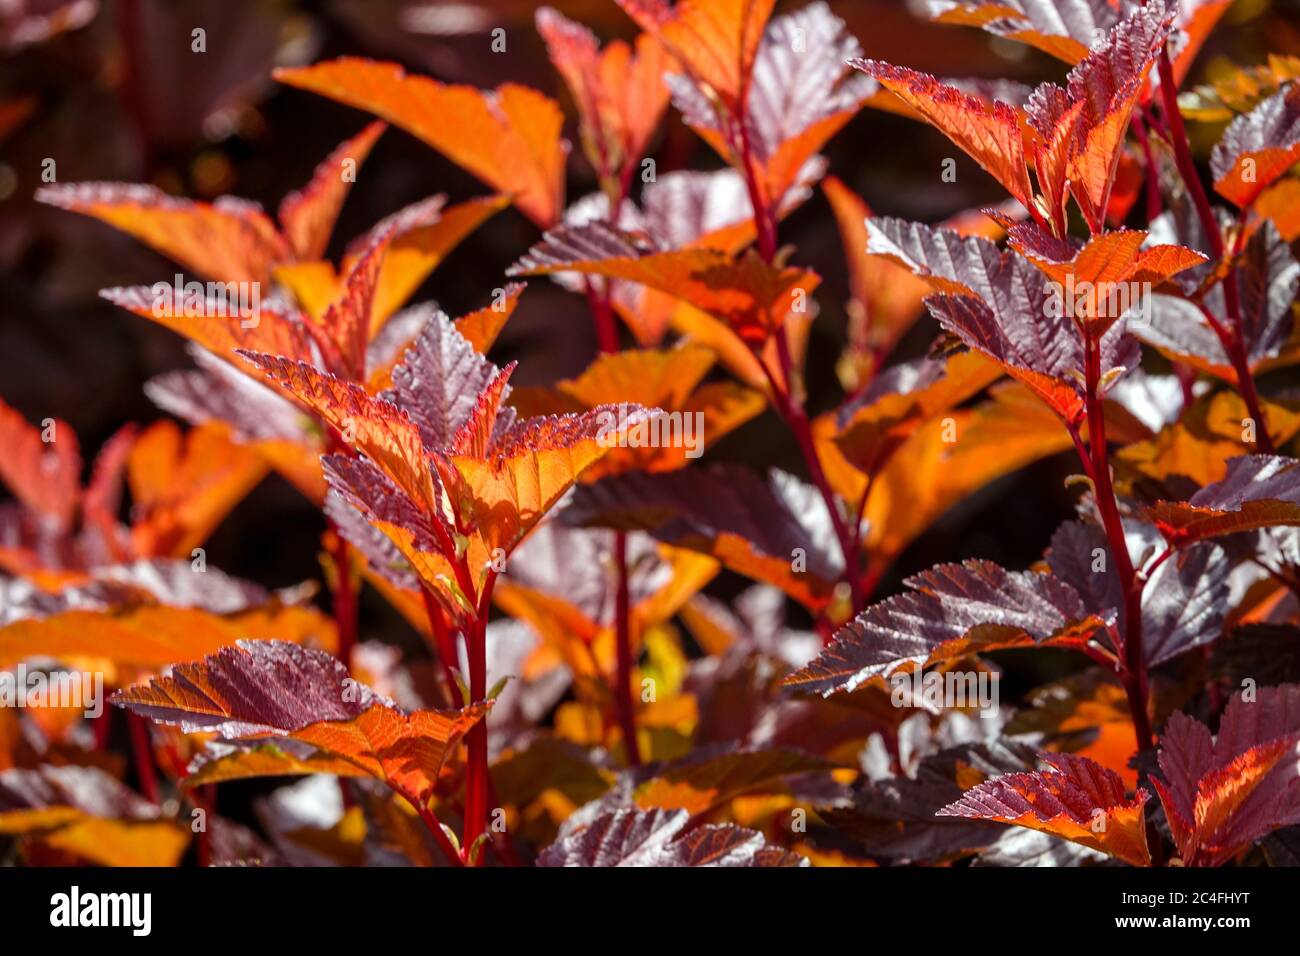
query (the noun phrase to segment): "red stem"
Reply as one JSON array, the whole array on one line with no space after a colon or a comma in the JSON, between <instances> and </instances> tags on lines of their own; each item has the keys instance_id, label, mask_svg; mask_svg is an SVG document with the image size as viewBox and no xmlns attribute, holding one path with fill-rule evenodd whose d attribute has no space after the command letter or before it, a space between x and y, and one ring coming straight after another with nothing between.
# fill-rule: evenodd
<instances>
[{"instance_id":1,"label":"red stem","mask_svg":"<svg viewBox=\"0 0 1300 956\"><path fill-rule=\"evenodd\" d=\"M864 603L859 573L859 537L845 522L840 513L837 498L825 474L816 451L809 420L802 406L792 395L790 384L793 367L784 331L779 329L776 334L778 355L784 387L768 371L768 377L779 412L792 431L812 479L820 494L828 511L843 556L845 579L849 585L855 614L863 609ZM760 362L767 372L766 364Z\"/></svg>"},{"instance_id":2,"label":"red stem","mask_svg":"<svg viewBox=\"0 0 1300 956\"><path fill-rule=\"evenodd\" d=\"M200 867L209 867L212 863L212 848L210 827L216 814L216 784L211 784L196 788L195 792L191 794L191 801L204 812L204 827L199 831L197 839L197 862Z\"/></svg>"},{"instance_id":3,"label":"red stem","mask_svg":"<svg viewBox=\"0 0 1300 956\"><path fill-rule=\"evenodd\" d=\"M1222 262L1226 252L1221 231L1194 163L1184 123L1177 102L1177 90L1167 46L1162 50L1159 62L1160 87L1165 116L1177 166L1195 206L1213 258ZM1272 455L1274 450L1270 432L1260 404L1244 341L1238 286L1237 270L1235 266L1223 280L1225 309L1228 320L1226 340L1212 321L1237 376L1239 390L1255 422L1257 443L1261 451ZM1238 254L1244 233L1241 228L1231 252L1233 259ZM1201 309L1209 318L1208 310Z\"/></svg>"},{"instance_id":4,"label":"red stem","mask_svg":"<svg viewBox=\"0 0 1300 956\"><path fill-rule=\"evenodd\" d=\"M614 534L614 561L617 573L616 608L616 685L615 700L618 718L624 741L628 764L632 766L640 766L641 762L635 719L635 712L632 691L632 672L633 662L630 620L630 592L627 559L627 534L617 530Z\"/></svg>"},{"instance_id":5,"label":"red stem","mask_svg":"<svg viewBox=\"0 0 1300 956\"><path fill-rule=\"evenodd\" d=\"M159 792L148 723L144 717L128 711L128 722L133 758L141 792L151 803L159 804Z\"/></svg>"},{"instance_id":6,"label":"red stem","mask_svg":"<svg viewBox=\"0 0 1300 956\"><path fill-rule=\"evenodd\" d=\"M586 293L589 305L593 315L598 344L600 351L607 354L619 351L619 337L617 325L609 301L607 288L603 291L598 291L592 276L586 279Z\"/></svg>"},{"instance_id":7,"label":"red stem","mask_svg":"<svg viewBox=\"0 0 1300 956\"><path fill-rule=\"evenodd\" d=\"M1224 252L1222 237L1208 198L1192 158L1184 122L1177 104L1177 86L1174 80L1172 67L1167 46L1162 50L1158 66L1162 99L1166 121L1177 167L1191 196L1211 248L1213 258L1222 260Z\"/></svg>"},{"instance_id":8,"label":"red stem","mask_svg":"<svg viewBox=\"0 0 1300 956\"><path fill-rule=\"evenodd\" d=\"M1269 433L1257 390L1240 337L1232 334L1232 330L1224 326L1201 301L1193 300L1230 359L1236 374L1238 390L1256 427L1255 443L1260 451L1266 454L1275 454L1275 446ZM1226 280L1235 283L1235 275ZM1225 284L1225 298L1227 288Z\"/></svg>"},{"instance_id":9,"label":"red stem","mask_svg":"<svg viewBox=\"0 0 1300 956\"><path fill-rule=\"evenodd\" d=\"M631 766L639 766L641 762L635 722L635 708L632 685L633 654L631 641L629 583L626 555L627 547L627 534L618 530L614 535L613 559L616 576L615 639L616 666L612 690L616 715L624 741L627 763ZM608 283L600 290L589 277L585 286L601 353L609 354L619 351L620 346L617 322L610 304ZM602 169L602 179L607 185L612 220L617 226L623 200L626 194L628 167L616 183L608 170Z\"/></svg>"},{"instance_id":10,"label":"red stem","mask_svg":"<svg viewBox=\"0 0 1300 956\"><path fill-rule=\"evenodd\" d=\"M1087 464L1091 469L1095 499L1107 537L1124 597L1125 613L1123 632L1120 639L1123 666L1120 675L1128 698L1139 750L1151 750L1154 746L1147 705L1148 697L1147 674L1143 653L1141 603L1143 580L1137 576L1130 557L1111 479L1102 400L1097 391L1101 377L1099 345L1095 336L1085 333L1086 410L1089 432Z\"/></svg>"},{"instance_id":11,"label":"red stem","mask_svg":"<svg viewBox=\"0 0 1300 956\"><path fill-rule=\"evenodd\" d=\"M493 837L497 851L503 861L507 866L516 867L523 866L515 850L507 832L494 832ZM487 780L488 797L491 805L498 808L501 804L497 797L494 784L489 773Z\"/></svg>"},{"instance_id":12,"label":"red stem","mask_svg":"<svg viewBox=\"0 0 1300 956\"><path fill-rule=\"evenodd\" d=\"M350 668L352 654L357 638L358 613L357 596L353 588L348 544L336 527L330 526L335 539L332 554L335 574L335 586L333 600L333 611L338 637L337 657L345 666Z\"/></svg>"},{"instance_id":13,"label":"red stem","mask_svg":"<svg viewBox=\"0 0 1300 956\"><path fill-rule=\"evenodd\" d=\"M434 641L447 690L449 701L452 707L463 707L466 703L462 697L459 684L455 677L454 669L459 663L455 640L450 630L445 616L436 599L427 588L421 588L422 596Z\"/></svg>"},{"instance_id":14,"label":"red stem","mask_svg":"<svg viewBox=\"0 0 1300 956\"><path fill-rule=\"evenodd\" d=\"M479 838L486 830L488 811L488 743L486 722L480 719L468 733L468 759L466 793L465 831L462 850L468 857ZM485 578L471 632L468 636L469 679L471 700L478 703L487 697L486 671L486 626L496 574L490 567ZM483 854L479 851L473 865L481 864Z\"/></svg>"},{"instance_id":15,"label":"red stem","mask_svg":"<svg viewBox=\"0 0 1300 956\"><path fill-rule=\"evenodd\" d=\"M1140 112L1133 117L1133 128L1143 153L1146 179L1146 214L1149 222L1155 220L1162 212L1162 203L1158 172L1145 123Z\"/></svg>"},{"instance_id":16,"label":"red stem","mask_svg":"<svg viewBox=\"0 0 1300 956\"><path fill-rule=\"evenodd\" d=\"M442 852L452 866L462 867L465 865L448 837L436 815L428 808L409 795L402 794L416 810Z\"/></svg>"},{"instance_id":17,"label":"red stem","mask_svg":"<svg viewBox=\"0 0 1300 956\"><path fill-rule=\"evenodd\" d=\"M859 537L849 529L840 513L837 498L825 474L816 451L808 418L801 402L794 397L792 385L793 364L785 331L783 326L775 332L781 375L780 383L760 357L759 363L769 381L777 411L791 428L811 477L826 505L843 555L845 579L849 584L854 614L858 613L864 605L861 583L859 579ZM739 127L740 158L756 226L759 254L766 263L772 263L777 250L777 236L775 222L765 200L755 172L747 125L742 118L737 120Z\"/></svg>"},{"instance_id":18,"label":"red stem","mask_svg":"<svg viewBox=\"0 0 1300 956\"><path fill-rule=\"evenodd\" d=\"M115 708L106 707L101 715L94 721L95 750L104 750L108 748L112 731L112 718Z\"/></svg>"}]
</instances>

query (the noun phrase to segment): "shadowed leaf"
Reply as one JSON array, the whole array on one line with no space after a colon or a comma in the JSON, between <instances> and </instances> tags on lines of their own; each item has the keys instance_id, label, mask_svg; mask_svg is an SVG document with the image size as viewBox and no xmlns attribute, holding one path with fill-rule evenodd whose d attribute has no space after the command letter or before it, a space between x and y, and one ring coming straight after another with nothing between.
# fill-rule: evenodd
<instances>
[{"instance_id":1,"label":"shadowed leaf","mask_svg":"<svg viewBox=\"0 0 1300 956\"><path fill-rule=\"evenodd\" d=\"M759 833L729 825L707 825L686 831L691 815L685 811L621 809L608 813L578 828L572 828L538 856L537 866L644 867L689 867L693 866L734 867L807 866L806 860L782 848L767 843Z\"/></svg>"}]
</instances>

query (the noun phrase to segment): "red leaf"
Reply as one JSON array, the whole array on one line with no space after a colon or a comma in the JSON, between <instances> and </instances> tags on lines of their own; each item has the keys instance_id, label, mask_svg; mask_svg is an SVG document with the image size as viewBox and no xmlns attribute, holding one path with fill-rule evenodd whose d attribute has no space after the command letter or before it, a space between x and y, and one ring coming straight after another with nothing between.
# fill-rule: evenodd
<instances>
[{"instance_id":1,"label":"red leaf","mask_svg":"<svg viewBox=\"0 0 1300 956\"><path fill-rule=\"evenodd\" d=\"M81 498L80 476L82 464L76 435L68 424L51 418L40 427L29 424L18 412L0 400L0 449L0 481L28 508L54 523L59 529L69 529Z\"/></svg>"},{"instance_id":2,"label":"red leaf","mask_svg":"<svg viewBox=\"0 0 1300 956\"><path fill-rule=\"evenodd\" d=\"M113 702L158 722L178 725L187 732L210 732L232 738L278 736L301 741L352 764L359 771L384 781L421 808L432 795L444 763L462 736L487 712L483 704L452 713L425 711L403 714L392 703L349 677L346 668L331 655L276 641L259 641L226 648L200 662L176 665L171 675L113 694Z\"/></svg>"},{"instance_id":3,"label":"red leaf","mask_svg":"<svg viewBox=\"0 0 1300 956\"><path fill-rule=\"evenodd\" d=\"M665 543L707 553L740 573L772 583L814 610L824 608L841 573L842 560L825 506L815 489L782 472L774 471L766 477L737 466L714 466L653 475L625 474L579 488L561 517L566 523L649 531Z\"/></svg>"},{"instance_id":4,"label":"red leaf","mask_svg":"<svg viewBox=\"0 0 1300 956\"><path fill-rule=\"evenodd\" d=\"M1131 114L1140 97L1149 72L1170 33L1174 15L1164 0L1134 8L1130 14L1111 28L1107 34L1070 73L1064 91L1048 82L1037 89L1028 109L1032 125L1049 144L1063 127L1073 129L1066 138L1057 141L1057 149L1064 149L1064 171L1069 180L1070 188L1094 235L1103 231L1106 211Z\"/></svg>"},{"instance_id":5,"label":"red leaf","mask_svg":"<svg viewBox=\"0 0 1300 956\"><path fill-rule=\"evenodd\" d=\"M1033 192L1027 173L1021 130L1015 110L1006 103L986 101L945 85L930 75L874 60L855 60L852 65L873 77L965 151L1027 209L1034 209Z\"/></svg>"},{"instance_id":6,"label":"red leaf","mask_svg":"<svg viewBox=\"0 0 1300 956\"><path fill-rule=\"evenodd\" d=\"M392 386L377 397L405 410L419 430L422 442L427 449L450 449L457 433L470 419L482 395L491 383L502 374L501 370L477 351L459 332L447 316L438 312L427 321L418 337L392 372Z\"/></svg>"},{"instance_id":7,"label":"red leaf","mask_svg":"<svg viewBox=\"0 0 1300 956\"><path fill-rule=\"evenodd\" d=\"M987 819L1027 827L1077 842L1137 866L1150 866L1143 807L1150 794L1140 788L1130 800L1119 775L1085 758L1067 754L1041 754L1042 759L1051 765L1052 770L1004 775L971 788L961 799L939 811L937 815Z\"/></svg>"},{"instance_id":8,"label":"red leaf","mask_svg":"<svg viewBox=\"0 0 1300 956\"><path fill-rule=\"evenodd\" d=\"M1147 515L1171 543L1180 546L1204 539L1273 526L1300 525L1300 461L1282 456L1253 455L1231 459L1225 479L1201 489L1186 502L1159 501L1147 509Z\"/></svg>"},{"instance_id":9,"label":"red leaf","mask_svg":"<svg viewBox=\"0 0 1300 956\"><path fill-rule=\"evenodd\" d=\"M931 296L925 303L941 324L968 345L991 357L1032 390L1067 424L1077 424L1085 414L1081 383L1084 353L1080 332L1060 300L1054 296L1045 276L1020 255L1001 252L988 240L892 219L869 220L870 252L888 256L949 294ZM1101 338L1102 374L1116 368L1135 369L1141 356L1137 343L1118 321Z\"/></svg>"},{"instance_id":10,"label":"red leaf","mask_svg":"<svg viewBox=\"0 0 1300 956\"><path fill-rule=\"evenodd\" d=\"M928 0L928 14L939 22L977 26L995 35L1030 44L1073 65L1085 56L1098 38L1145 0L1019 0ZM1180 81L1214 25L1231 4L1231 0L1182 0L1178 5L1177 24L1188 38L1175 57L1175 80Z\"/></svg>"},{"instance_id":11,"label":"red leaf","mask_svg":"<svg viewBox=\"0 0 1300 956\"><path fill-rule=\"evenodd\" d=\"M1241 694L1233 695L1222 717L1218 737L1214 741L1205 725L1179 712L1172 715L1162 737L1159 763L1163 780L1153 778L1184 865L1219 866L1273 830L1300 822L1300 686L1261 687L1249 702Z\"/></svg>"}]
</instances>

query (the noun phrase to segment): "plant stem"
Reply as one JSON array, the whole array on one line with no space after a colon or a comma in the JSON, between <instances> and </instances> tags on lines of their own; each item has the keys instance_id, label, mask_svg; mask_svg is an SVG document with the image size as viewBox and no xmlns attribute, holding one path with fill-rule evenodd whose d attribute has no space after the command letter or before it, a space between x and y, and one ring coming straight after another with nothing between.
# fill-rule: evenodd
<instances>
[{"instance_id":1,"label":"plant stem","mask_svg":"<svg viewBox=\"0 0 1300 956\"><path fill-rule=\"evenodd\" d=\"M496 833L494 830L493 837L495 846L502 860L507 866L518 867L522 865L507 832ZM491 805L497 808L501 805L496 793L494 784L489 773L487 780L488 797Z\"/></svg>"},{"instance_id":2,"label":"plant stem","mask_svg":"<svg viewBox=\"0 0 1300 956\"><path fill-rule=\"evenodd\" d=\"M468 732L468 760L466 790L465 830L462 850L468 857L480 837L486 830L488 810L488 743L486 721L481 719ZM487 695L486 672L486 627L496 575L495 569L488 569L478 601L477 611L468 640L469 680L471 701L478 702L485 700ZM474 861L475 865L482 863L481 851Z\"/></svg>"},{"instance_id":3,"label":"plant stem","mask_svg":"<svg viewBox=\"0 0 1300 956\"><path fill-rule=\"evenodd\" d=\"M775 223L756 175L750 140L748 133L749 128L743 117L736 120L739 127L739 156L743 169L743 175L751 205L757 236L758 251L764 262L770 263L774 259L777 249L777 239Z\"/></svg>"},{"instance_id":4,"label":"plant stem","mask_svg":"<svg viewBox=\"0 0 1300 956\"><path fill-rule=\"evenodd\" d=\"M337 657L345 666L350 668L352 654L357 638L358 612L357 595L353 588L348 542L331 523L334 542L332 553L335 575L335 585L333 599L333 611L338 638Z\"/></svg>"},{"instance_id":5,"label":"plant stem","mask_svg":"<svg viewBox=\"0 0 1300 956\"><path fill-rule=\"evenodd\" d=\"M409 803L414 807L444 855L453 866L461 867L465 865L448 837L436 815L431 810L409 795L402 794Z\"/></svg>"},{"instance_id":6,"label":"plant stem","mask_svg":"<svg viewBox=\"0 0 1300 956\"><path fill-rule=\"evenodd\" d=\"M1094 498L1101 516L1124 597L1123 633L1119 640L1120 661L1119 676L1125 691L1133 723L1138 752L1153 751L1155 746L1148 709L1148 680L1142 637L1142 596L1147 578L1136 574L1129 553L1111 477L1104 418L1104 406L1099 391L1101 375L1099 337L1084 332L1085 354L1086 411L1089 433L1087 454L1080 446L1080 454L1093 482ZM1148 823L1148 834L1153 866L1163 865L1163 847L1155 828ZM1077 432L1072 431L1078 445Z\"/></svg>"},{"instance_id":7,"label":"plant stem","mask_svg":"<svg viewBox=\"0 0 1300 956\"><path fill-rule=\"evenodd\" d=\"M1124 617L1120 648L1123 664L1120 675L1127 695L1139 750L1151 750L1154 746L1147 706L1148 694L1146 666L1143 654L1141 603L1143 581L1137 576L1130 557L1111 479L1105 430L1103 402L1098 392L1101 375L1100 349L1097 336L1084 332L1085 350L1086 412L1089 432L1088 447L1095 501L1102 520L1124 597Z\"/></svg>"},{"instance_id":8,"label":"plant stem","mask_svg":"<svg viewBox=\"0 0 1300 956\"><path fill-rule=\"evenodd\" d=\"M587 277L586 282L586 293L593 318L599 348L602 353L607 354L619 351L619 337L617 325L608 297L608 288L598 291L592 277Z\"/></svg>"},{"instance_id":9,"label":"plant stem","mask_svg":"<svg viewBox=\"0 0 1300 956\"><path fill-rule=\"evenodd\" d=\"M159 793L148 724L145 718L133 712L128 712L128 725L134 762L141 792L151 803L159 804Z\"/></svg>"},{"instance_id":10,"label":"plant stem","mask_svg":"<svg viewBox=\"0 0 1300 956\"><path fill-rule=\"evenodd\" d=\"M630 621L630 593L626 555L628 538L625 532L615 531L612 556L616 578L616 597L614 625L616 664L612 690L616 715L624 741L627 762L631 766L639 766L641 762L635 722L635 708L632 687L633 654ZM618 327L610 304L608 283L600 290L588 278L587 296L602 354L610 354L619 351ZM617 225L617 210L621 207L625 187L621 180L618 186L610 186L614 193L609 199L615 211L613 217Z\"/></svg>"},{"instance_id":11,"label":"plant stem","mask_svg":"<svg viewBox=\"0 0 1300 956\"><path fill-rule=\"evenodd\" d=\"M784 387L769 373L769 381L775 397L778 411L792 431L813 481L824 501L843 556L845 580L849 583L854 615L862 610L864 603L859 571L859 535L845 523L840 512L837 497L831 487L817 454L809 420L801 403L793 397L790 385L793 367L784 331L779 329L776 334L778 355Z\"/></svg>"},{"instance_id":12,"label":"plant stem","mask_svg":"<svg viewBox=\"0 0 1300 956\"><path fill-rule=\"evenodd\" d=\"M459 663L455 640L450 630L445 616L436 599L427 587L422 587L421 592L447 690L449 703L453 707L463 707L466 703L463 699L458 682L455 677L454 669Z\"/></svg>"},{"instance_id":13,"label":"plant stem","mask_svg":"<svg viewBox=\"0 0 1300 956\"><path fill-rule=\"evenodd\" d=\"M615 616L616 626L616 684L615 701L628 764L635 767L641 764L635 719L635 713L632 692L632 640L630 623L630 597L629 574L627 562L627 534L617 530L614 534L613 558L617 576Z\"/></svg>"},{"instance_id":14,"label":"plant stem","mask_svg":"<svg viewBox=\"0 0 1300 956\"><path fill-rule=\"evenodd\" d=\"M1222 260L1224 252L1222 236L1191 154L1184 122L1177 103L1177 86L1174 80L1172 67L1167 46L1162 50L1158 66L1162 99L1168 131L1177 167L1191 197L1206 235L1213 258Z\"/></svg>"},{"instance_id":15,"label":"plant stem","mask_svg":"<svg viewBox=\"0 0 1300 956\"><path fill-rule=\"evenodd\" d=\"M1169 135L1180 174L1191 197L1214 259L1223 261L1227 252L1221 231L1192 157L1184 123L1177 102L1177 91L1167 45L1162 49L1159 64L1160 87ZM1208 309L1201 308L1221 342L1237 377L1238 388L1254 420L1259 449L1270 455L1274 451L1268 425L1260 405L1245 345L1239 298L1237 270L1235 265L1223 280L1224 302L1228 325L1225 332L1220 324L1211 319ZM1239 252L1245 228L1239 230L1230 255L1235 258Z\"/></svg>"},{"instance_id":16,"label":"plant stem","mask_svg":"<svg viewBox=\"0 0 1300 956\"><path fill-rule=\"evenodd\" d=\"M211 784L196 788L196 792L191 794L191 800L198 807L203 810L205 818L205 825L199 832L197 838L196 857L198 865L205 868L212 865L212 844L210 827L217 808L216 795L216 784Z\"/></svg>"},{"instance_id":17,"label":"plant stem","mask_svg":"<svg viewBox=\"0 0 1300 956\"><path fill-rule=\"evenodd\" d=\"M1228 356L1236 373L1238 390L1255 425L1255 444L1264 454L1275 454L1275 447L1269 432L1253 377L1250 372L1243 345L1239 336L1234 336L1229 328L1225 327L1201 301L1193 300Z\"/></svg>"},{"instance_id":18,"label":"plant stem","mask_svg":"<svg viewBox=\"0 0 1300 956\"><path fill-rule=\"evenodd\" d=\"M837 498L826 476L817 453L808 418L801 400L795 397L793 386L793 364L783 323L775 332L781 382L777 380L760 356L759 363L768 379L776 409L793 433L811 478L818 489L828 511L843 556L845 580L849 585L854 615L863 609L864 602L859 570L859 535L850 530L840 513ZM775 221L765 201L755 171L747 127L741 119L739 142L741 163L756 226L759 253L764 262L771 264L777 251L777 238Z\"/></svg>"},{"instance_id":19,"label":"plant stem","mask_svg":"<svg viewBox=\"0 0 1300 956\"><path fill-rule=\"evenodd\" d=\"M1133 128L1143 153L1146 182L1146 212L1148 223L1157 218L1163 212L1158 172L1145 123L1140 112L1133 117Z\"/></svg>"}]
</instances>

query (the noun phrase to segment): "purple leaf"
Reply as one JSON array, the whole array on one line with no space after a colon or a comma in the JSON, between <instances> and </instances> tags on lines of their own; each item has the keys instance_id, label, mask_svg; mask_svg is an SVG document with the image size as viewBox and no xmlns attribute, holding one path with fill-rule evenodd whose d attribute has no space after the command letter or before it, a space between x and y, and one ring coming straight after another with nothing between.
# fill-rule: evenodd
<instances>
[{"instance_id":1,"label":"purple leaf","mask_svg":"<svg viewBox=\"0 0 1300 956\"><path fill-rule=\"evenodd\" d=\"M1029 572L1009 572L990 562L973 560L960 564L942 565L904 581L912 593L898 594L868 608L837 632L833 641L812 664L786 678L785 685L826 695L853 690L873 678L884 678L907 663L923 667L946 643L963 638L973 639L975 645L958 650L958 656L979 651L981 643L1003 645L1029 638L1038 643L1057 637L1085 638L1102 624L1073 587L1052 575Z\"/></svg>"},{"instance_id":2,"label":"purple leaf","mask_svg":"<svg viewBox=\"0 0 1300 956\"><path fill-rule=\"evenodd\" d=\"M539 855L536 865L547 867L696 867L808 866L808 862L795 854L770 844L757 832L730 825L708 825L686 830L692 816L685 811L621 809L604 815L578 828L563 830L559 839Z\"/></svg>"}]
</instances>

